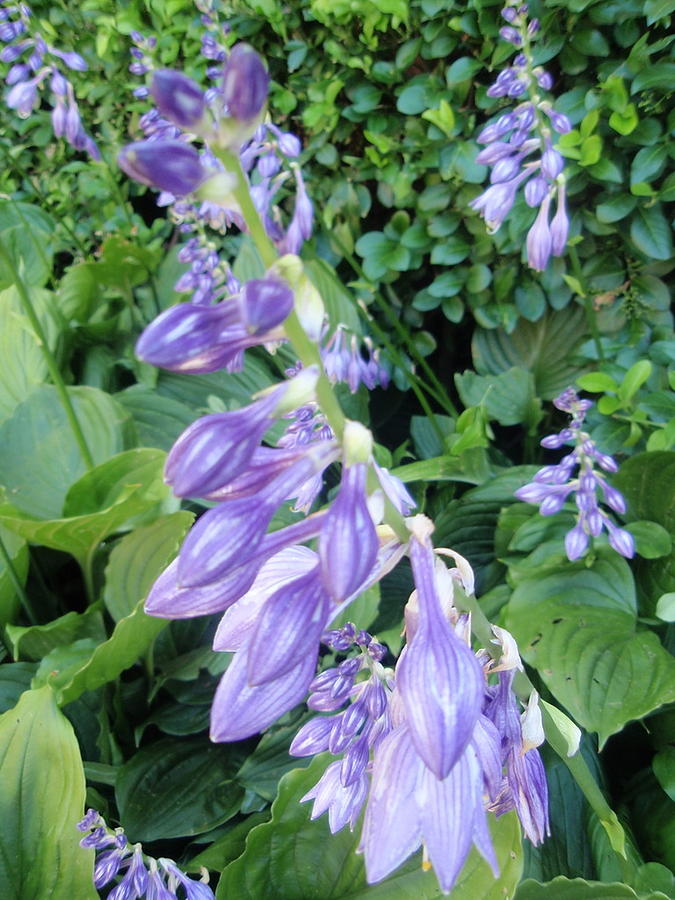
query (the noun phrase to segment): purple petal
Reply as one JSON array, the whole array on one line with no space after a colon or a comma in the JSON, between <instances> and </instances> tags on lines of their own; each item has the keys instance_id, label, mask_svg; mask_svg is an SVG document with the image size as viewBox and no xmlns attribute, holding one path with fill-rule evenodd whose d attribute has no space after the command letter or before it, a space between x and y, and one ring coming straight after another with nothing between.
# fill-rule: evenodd
<instances>
[{"instance_id":1,"label":"purple petal","mask_svg":"<svg viewBox=\"0 0 675 900\"><path fill-rule=\"evenodd\" d=\"M386 877L420 847L422 840L422 832L416 796L416 792L424 767L416 752L405 726L401 726L385 737L377 747L374 758L371 788L363 825L361 844L364 854L368 883L374 883Z\"/></svg>"},{"instance_id":2,"label":"purple petal","mask_svg":"<svg viewBox=\"0 0 675 900\"><path fill-rule=\"evenodd\" d=\"M178 562L176 558L155 582L145 602L145 612L149 615L170 619L180 619L210 614L224 610L241 597L253 584L257 569L253 566L240 566L228 573L226 577L202 587L182 587L178 580Z\"/></svg>"},{"instance_id":3,"label":"purple petal","mask_svg":"<svg viewBox=\"0 0 675 900\"><path fill-rule=\"evenodd\" d=\"M296 665L280 678L262 685L252 686L247 681L248 658L244 649L238 652L225 673L216 691L211 712L211 740L216 742L241 740L256 734L268 727L282 715L304 700L308 686L315 672L318 654L318 650L312 655L308 654L302 657Z\"/></svg>"},{"instance_id":4,"label":"purple petal","mask_svg":"<svg viewBox=\"0 0 675 900\"><path fill-rule=\"evenodd\" d=\"M338 494L328 512L325 524L321 532L318 549L321 566L321 575L327 590L335 602L341 602L355 592L369 576L376 562L379 545L376 529L367 506L365 490L367 467L364 463L344 467L342 481Z\"/></svg>"},{"instance_id":5,"label":"purple petal","mask_svg":"<svg viewBox=\"0 0 675 900\"><path fill-rule=\"evenodd\" d=\"M168 69L154 71L150 92L161 114L180 128L190 129L201 121L206 107L204 95L197 83L180 72Z\"/></svg>"}]
</instances>

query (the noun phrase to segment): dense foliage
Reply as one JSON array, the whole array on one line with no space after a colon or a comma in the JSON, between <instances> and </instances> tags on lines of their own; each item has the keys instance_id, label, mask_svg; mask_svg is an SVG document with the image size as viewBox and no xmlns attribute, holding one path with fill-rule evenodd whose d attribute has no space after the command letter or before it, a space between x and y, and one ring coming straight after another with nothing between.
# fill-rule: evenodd
<instances>
[{"instance_id":1,"label":"dense foliage","mask_svg":"<svg viewBox=\"0 0 675 900\"><path fill-rule=\"evenodd\" d=\"M510 631L561 739L541 747L548 779L551 836L537 847L522 838L514 813L490 821L500 879L473 849L450 896L464 900L587 900L675 897L675 662L675 394L675 344L669 292L675 195L672 0L550 0L530 5L541 26L534 59L553 74L555 106L574 126L556 142L565 162L571 231L567 250L539 274L528 267L524 238L536 215L521 196L494 235L470 204L484 191L489 169L477 163L477 133L510 102L487 91L513 51L499 36L501 4L472 0L330 0L242 0L219 7L229 46L244 39L265 58L271 77L269 113L275 125L301 138L303 178L315 209L315 235L301 249L306 272L323 297L330 324L373 343L392 382L386 389L336 387L344 412L373 429L376 459L401 479L436 526L433 544L460 552L475 570L477 599L487 618ZM207 867L217 898L440 897L437 880L416 855L381 884L367 885L357 830L335 834L301 802L331 760L289 757L290 742L312 714L300 703L260 736L221 745L208 740L209 714L216 688L233 655L211 649L218 615L171 621L146 614L144 599L211 501L177 499L162 478L167 453L183 430L202 415L239 409L296 362L289 348L248 350L243 371L188 374L158 369L135 356L135 340L158 313L187 298L174 285L189 267L178 256L187 239L150 189L129 180L115 162L123 145L140 137L139 121L152 101L133 93L145 79L128 71L132 32L156 36L155 65L179 68L205 86L209 61L201 53L204 26L191 0L88 0L71 4L34 1L33 20L47 41L82 55L90 70L69 72L85 131L95 139L102 159L93 160L54 136L47 94L25 119L2 107L0 194L0 442L1 810L0 894L4 897L92 898L92 852L80 849L76 823L91 806L155 858L170 857L195 876ZM616 520L632 536L637 553L620 555L603 534L574 562L564 548L577 511L571 502L547 517L515 495L546 464L558 464L563 452L539 440L567 426L568 416L551 402L571 385L595 402L583 424L591 441L620 466L608 479L628 503ZM386 646L389 667L401 653L403 609L414 582L406 561L354 601L333 627L352 621ZM207 236L240 281L261 278L265 269L251 239L236 229ZM331 467L318 505L334 499L340 476ZM345 659L337 647L322 647L320 671ZM299 520L283 506L271 520L274 531ZM294 209L290 179L279 195L286 215Z\"/></svg>"}]
</instances>

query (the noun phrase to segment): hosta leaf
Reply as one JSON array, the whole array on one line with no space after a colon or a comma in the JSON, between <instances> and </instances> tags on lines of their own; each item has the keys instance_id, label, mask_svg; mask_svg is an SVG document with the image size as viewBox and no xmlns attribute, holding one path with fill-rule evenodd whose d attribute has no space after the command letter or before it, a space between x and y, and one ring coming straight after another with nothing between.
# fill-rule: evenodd
<instances>
[{"instance_id":1,"label":"hosta leaf","mask_svg":"<svg viewBox=\"0 0 675 900\"><path fill-rule=\"evenodd\" d=\"M115 395L115 399L132 415L137 430L139 445L146 447L155 447L168 451L179 436L196 418L196 412L184 404L170 397L166 397L143 385L136 384Z\"/></svg>"},{"instance_id":2,"label":"hosta leaf","mask_svg":"<svg viewBox=\"0 0 675 900\"><path fill-rule=\"evenodd\" d=\"M308 768L289 772L281 781L277 798L273 804L271 821L255 828L248 835L245 852L223 871L216 895L219 900L234 896L241 900L253 900L263 896L272 900L404 900L429 900L442 897L433 872L423 871L419 854L405 863L391 876L379 884L368 886L365 880L363 857L355 853L359 840L358 829L353 833L346 828L334 835L330 834L326 815L310 822L311 804L302 804L298 801L319 779L326 765L326 756L315 758ZM519 827L512 814L491 822L493 839L501 873L496 881L489 868L474 849L470 855L452 892L453 900L499 900L513 891L522 867Z\"/></svg>"},{"instance_id":3,"label":"hosta leaf","mask_svg":"<svg viewBox=\"0 0 675 900\"><path fill-rule=\"evenodd\" d=\"M522 882L517 891L514 900L669 900L665 894L658 892L642 893L638 894L626 884L589 881L580 878L570 879L561 876L543 884L530 879Z\"/></svg>"},{"instance_id":4,"label":"hosta leaf","mask_svg":"<svg viewBox=\"0 0 675 900\"><path fill-rule=\"evenodd\" d=\"M0 716L0 813L3 825L0 835L0 896L5 900L26 900L30 898L49 898L53 900L96 900L92 879L93 853L80 848L76 823L84 814L85 780L78 744L71 725L56 706L52 690L48 687L22 693L16 707Z\"/></svg>"},{"instance_id":5,"label":"hosta leaf","mask_svg":"<svg viewBox=\"0 0 675 900\"><path fill-rule=\"evenodd\" d=\"M17 577L20 583L24 584L27 576L29 563L29 554L27 545L24 539L10 531L0 526L0 536L10 560L13 572L11 573L4 558L0 555L0 626L5 626L13 620L20 606L20 602L14 582L13 575Z\"/></svg>"},{"instance_id":6,"label":"hosta leaf","mask_svg":"<svg viewBox=\"0 0 675 900\"><path fill-rule=\"evenodd\" d=\"M6 488L9 502L20 511L36 518L53 519L61 515L65 497L72 484L86 472L86 467L55 388L50 385L43 385L32 392L0 427L0 444L3 448L0 464L0 483ZM129 438L128 428L129 416L111 396L92 387L73 387L68 390L86 441L95 463L101 463L111 456L124 450Z\"/></svg>"},{"instance_id":7,"label":"hosta leaf","mask_svg":"<svg viewBox=\"0 0 675 900\"><path fill-rule=\"evenodd\" d=\"M534 323L521 319L514 330L509 334L502 330L477 329L472 342L472 355L476 370L481 376L498 374L516 366L530 371L534 377L536 395L548 400L552 399L576 380L583 370L572 361L572 352L576 346L586 335L586 325L583 309L572 306L557 312L551 312Z\"/></svg>"},{"instance_id":8,"label":"hosta leaf","mask_svg":"<svg viewBox=\"0 0 675 900\"><path fill-rule=\"evenodd\" d=\"M182 511L159 519L151 525L137 529L125 536L111 552L105 574L106 578L103 597L106 606L112 617L117 621L132 612L140 600L144 599L153 583L173 559L194 518L190 512Z\"/></svg>"},{"instance_id":9,"label":"hosta leaf","mask_svg":"<svg viewBox=\"0 0 675 900\"><path fill-rule=\"evenodd\" d=\"M115 792L121 818L132 841L148 841L201 834L229 820L238 810L245 791L234 779L242 760L242 751L235 746L210 743L207 738L177 740L167 739L155 742L141 749L119 769L115 786Z\"/></svg>"},{"instance_id":10,"label":"hosta leaf","mask_svg":"<svg viewBox=\"0 0 675 900\"><path fill-rule=\"evenodd\" d=\"M675 661L661 645L655 633L635 631L635 599L632 579L627 563L610 549L600 555L591 569L583 563L568 565L543 577L526 578L518 582L508 606L507 626L513 633L527 662L536 667L547 686L583 727L599 734L600 746L630 720L640 718L661 705L675 700Z\"/></svg>"},{"instance_id":11,"label":"hosta leaf","mask_svg":"<svg viewBox=\"0 0 675 900\"><path fill-rule=\"evenodd\" d=\"M106 537L137 516L154 508L170 496L169 489L163 484L162 473L165 454L160 450L138 449L124 452L93 469L73 485L66 498L64 511L68 517L46 520L37 519L8 505L0 506L0 523L31 542L70 553L83 563L91 551Z\"/></svg>"}]
</instances>

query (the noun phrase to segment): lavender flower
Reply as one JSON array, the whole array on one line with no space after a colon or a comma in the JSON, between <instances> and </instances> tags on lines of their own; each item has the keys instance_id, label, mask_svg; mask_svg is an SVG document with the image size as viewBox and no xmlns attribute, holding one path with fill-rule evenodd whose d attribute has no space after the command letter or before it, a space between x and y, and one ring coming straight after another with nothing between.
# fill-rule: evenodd
<instances>
[{"instance_id":1,"label":"lavender flower","mask_svg":"<svg viewBox=\"0 0 675 900\"><path fill-rule=\"evenodd\" d=\"M535 476L533 481L516 491L515 496L522 501L540 504L540 514L552 515L560 511L570 495L574 496L578 512L576 524L568 533L565 540L565 551L571 562L584 555L591 537L597 537L603 529L607 529L610 546L623 556L631 558L635 553L634 541L629 532L616 526L610 516L599 507L598 489L601 493L603 502L613 511L620 514L626 511L625 501L620 492L611 486L597 469L611 473L618 471L618 466L611 456L601 453L583 427L585 416L593 402L580 399L573 388L568 388L553 402L557 408L571 415L571 423L557 434L545 437L540 443L548 449L556 449L574 441L574 449L556 464L543 467ZM578 466L579 470L575 478L572 474Z\"/></svg>"},{"instance_id":2,"label":"lavender flower","mask_svg":"<svg viewBox=\"0 0 675 900\"><path fill-rule=\"evenodd\" d=\"M122 828L110 829L100 814L90 808L76 827L87 835L79 842L83 848L96 850L97 856L94 869L94 886L97 890L110 885L121 874L121 879L107 894L108 900L131 900L144 897L151 900L216 900L208 884L208 873L204 868L202 878L199 882L189 879L171 859L156 859L145 854L140 844L129 845ZM181 886L184 892L179 893Z\"/></svg>"},{"instance_id":3,"label":"lavender flower","mask_svg":"<svg viewBox=\"0 0 675 900\"><path fill-rule=\"evenodd\" d=\"M502 114L497 121L485 127L478 136L478 142L488 145L477 155L477 162L491 166L491 186L471 203L471 207L483 216L490 231L495 232L501 225L513 206L518 189L525 181L524 194L526 203L539 211L528 233L526 245L528 263L535 270L544 271L552 255L561 256L566 244L569 226L565 205L565 177L563 173L564 161L561 155L553 146L553 131L563 134L572 128L567 117L554 111L550 102L541 97L541 90L550 90L553 82L549 73L533 65L530 43L539 26L537 20L527 21L527 6L509 1L501 14L509 24L500 30L500 37L520 50L512 65L500 73L486 94L491 97L525 98L512 112ZM557 209L553 219L549 222L550 208L553 196L557 196Z\"/></svg>"},{"instance_id":4,"label":"lavender flower","mask_svg":"<svg viewBox=\"0 0 675 900\"><path fill-rule=\"evenodd\" d=\"M39 103L39 92L45 84L49 83L52 106L51 120L55 137L65 137L68 143L77 150L84 151L95 161L101 158L96 144L84 129L72 84L62 72L63 66L72 71L83 72L87 70L87 63L79 54L72 51L62 51L47 43L34 27L30 8L26 3L4 4L2 23L0 27L0 40L6 45L0 52L0 62L13 63L6 77L6 84L11 88L6 97L6 104L22 118L28 118Z\"/></svg>"}]
</instances>

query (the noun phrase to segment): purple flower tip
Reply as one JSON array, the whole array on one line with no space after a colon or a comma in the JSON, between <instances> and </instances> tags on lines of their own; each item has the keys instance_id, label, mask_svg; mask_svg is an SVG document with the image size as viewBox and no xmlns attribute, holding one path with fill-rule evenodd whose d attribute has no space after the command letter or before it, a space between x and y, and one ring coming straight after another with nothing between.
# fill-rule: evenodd
<instances>
[{"instance_id":1,"label":"purple flower tip","mask_svg":"<svg viewBox=\"0 0 675 900\"><path fill-rule=\"evenodd\" d=\"M178 71L167 69L155 71L150 91L161 114L181 128L192 128L200 122L204 114L205 108L205 100L203 92L194 81Z\"/></svg>"},{"instance_id":2,"label":"purple flower tip","mask_svg":"<svg viewBox=\"0 0 675 900\"><path fill-rule=\"evenodd\" d=\"M196 149L190 145L176 140L144 141L133 143L124 147L118 156L118 162L123 171L132 178L142 183L179 196L184 196L193 192L205 178L206 174L202 167L199 155Z\"/></svg>"},{"instance_id":3,"label":"purple flower tip","mask_svg":"<svg viewBox=\"0 0 675 900\"><path fill-rule=\"evenodd\" d=\"M263 110L267 97L270 78L260 57L249 44L241 43L233 47L223 69L222 91L225 104L229 115L242 122L248 122L257 118Z\"/></svg>"}]
</instances>

